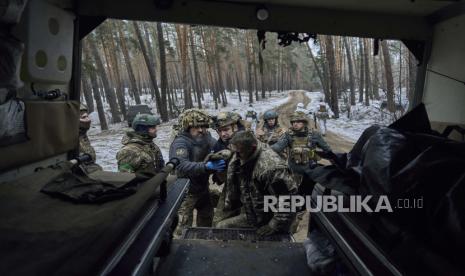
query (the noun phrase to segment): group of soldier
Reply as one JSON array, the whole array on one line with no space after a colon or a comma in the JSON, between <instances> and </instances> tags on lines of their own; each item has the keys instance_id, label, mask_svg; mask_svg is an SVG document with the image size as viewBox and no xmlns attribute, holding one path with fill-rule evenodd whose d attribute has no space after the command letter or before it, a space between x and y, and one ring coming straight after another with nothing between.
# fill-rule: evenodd
<instances>
[{"instance_id":1,"label":"group of soldier","mask_svg":"<svg viewBox=\"0 0 465 276\"><path fill-rule=\"evenodd\" d=\"M179 211L178 233L193 225L195 219L197 227L239 228L255 228L258 236L266 236L276 233L294 231L300 216L293 213L279 212L264 212L264 196L294 195L311 192L312 184L309 173L316 165L319 157L316 151L317 146L324 152L331 153L331 149L319 133L311 129L306 112L296 111L290 117L291 127L287 130L280 126L278 113L273 110L266 111L263 116L263 124L257 126L254 133L251 127L237 112L220 112L215 116L211 116L202 110L196 109L187 109L179 116L176 132L169 151L169 159L176 158L180 161L176 169L177 176L190 179L189 189ZM164 160L159 147L154 142L160 120L158 116L147 114L138 114L132 123L132 130L126 133L122 141L123 146L116 155L119 171L135 173L157 173L164 165ZM81 112L80 139L81 152L90 154L95 163L95 154L85 133L89 126L87 110L82 107ZM223 188L216 203L213 199L210 189L210 180ZM216 141L212 136L208 128L212 128L219 134Z\"/></svg>"}]
</instances>

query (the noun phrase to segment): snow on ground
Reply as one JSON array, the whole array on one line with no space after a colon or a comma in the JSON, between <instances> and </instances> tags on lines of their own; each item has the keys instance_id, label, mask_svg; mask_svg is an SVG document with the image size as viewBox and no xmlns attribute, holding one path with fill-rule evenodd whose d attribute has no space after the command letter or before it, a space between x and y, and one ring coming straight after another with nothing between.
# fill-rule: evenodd
<instances>
[{"instance_id":1,"label":"snow on ground","mask_svg":"<svg viewBox=\"0 0 465 276\"><path fill-rule=\"evenodd\" d=\"M365 129L374 124L386 126L393 122L394 118L385 111L380 108L382 100L374 100L370 102L370 106L365 106L364 103L358 103L354 106L351 107L351 119L347 118L347 111L340 112L340 117L337 119L327 119L327 129L354 142L358 140L358 139ZM324 94L320 92L306 92L306 94L311 100L311 101L306 108L309 110L314 111L318 110L320 98L324 98ZM408 104L407 99L402 100L405 109ZM358 95L355 96L358 100Z\"/></svg>"},{"instance_id":2,"label":"snow on ground","mask_svg":"<svg viewBox=\"0 0 465 276\"><path fill-rule=\"evenodd\" d=\"M347 112L340 111L340 118L336 119L328 119L327 124L328 130L349 140L355 142L366 128L374 124L383 125L389 125L394 119L379 108L382 101L371 101L368 107L361 103L351 107L351 119L347 119ZM109 130L105 131L101 131L99 126L97 112L89 114L93 121L92 127L88 133L92 144L95 148L97 156L97 161L105 170L112 171L117 171L117 166L115 157L117 152L121 147L121 140L126 131L131 131L126 122L115 124L109 124ZM220 111L234 111L240 113L244 118L248 106L248 94L242 92L242 102L239 102L238 92L227 93L228 104L225 108L220 105L216 111L213 100L209 93L204 93L204 99L203 109L212 115L216 114ZM176 123L176 118L160 125L158 128L157 137L154 141L159 146L166 161L168 158L169 147L172 139L172 125ZM281 105L288 101L288 93L273 91L270 98L267 92L267 98L263 101L253 102L253 108L259 116L265 111ZM319 99L324 97L321 92L305 92L311 101L306 108L313 111L317 110L319 105ZM141 95L142 102L148 105L154 110L154 104L149 95ZM211 131L212 137L217 137L216 131ZM108 107L105 102L105 109L109 114ZM406 99L403 99L403 104L407 103Z\"/></svg>"},{"instance_id":3,"label":"snow on ground","mask_svg":"<svg viewBox=\"0 0 465 276\"><path fill-rule=\"evenodd\" d=\"M97 113L94 112L90 114L92 121L92 126L88 133L89 138L96 151L97 157L97 163L102 166L105 171L117 171L116 154L122 145L121 142L122 138L126 132L131 130L125 122L114 124L109 124L109 130L103 131L100 130L99 122ZM227 93L228 99L228 107L219 106L218 110L216 110L211 96L208 92L204 94L205 101L204 110L213 115L220 111L235 111L244 116L248 106L248 94L242 92L242 102L239 102L238 92ZM165 162L168 158L169 147L172 139L172 125L176 123L176 118L160 125L157 132L157 137L154 141L161 149ZM267 98L263 101L254 102L253 108L259 115L267 110L285 103L288 99L288 93L284 92L279 93L273 90L270 98L267 92ZM150 100L150 95L141 95L141 101L154 109L154 102ZM106 117L110 119L108 108L105 102ZM214 137L217 137L215 130L211 132Z\"/></svg>"}]
</instances>

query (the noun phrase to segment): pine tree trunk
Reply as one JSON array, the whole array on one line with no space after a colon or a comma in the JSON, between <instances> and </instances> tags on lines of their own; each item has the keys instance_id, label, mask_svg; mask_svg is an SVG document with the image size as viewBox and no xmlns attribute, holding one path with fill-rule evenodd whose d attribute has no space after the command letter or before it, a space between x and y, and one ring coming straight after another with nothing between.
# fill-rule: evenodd
<instances>
[{"instance_id":1,"label":"pine tree trunk","mask_svg":"<svg viewBox=\"0 0 465 276\"><path fill-rule=\"evenodd\" d=\"M90 78L93 89L93 94L96 104L99 119L100 123L101 130L108 130L108 125L107 123L101 95L99 91L99 87L96 75L94 74L90 74Z\"/></svg>"},{"instance_id":2,"label":"pine tree trunk","mask_svg":"<svg viewBox=\"0 0 465 276\"><path fill-rule=\"evenodd\" d=\"M352 57L349 45L347 41L347 37L344 37L343 40L346 51L348 66L349 77L350 97L350 105L354 105L356 104L355 99L355 85L354 68L353 64Z\"/></svg>"},{"instance_id":3,"label":"pine tree trunk","mask_svg":"<svg viewBox=\"0 0 465 276\"><path fill-rule=\"evenodd\" d=\"M102 35L100 36L102 40L102 46L107 49L106 53L107 59L107 64L109 64L108 69L112 72L114 77L113 80L116 84L116 94L119 106L124 120L126 120L127 112L124 94L124 88L121 80L121 76L119 70L117 54L117 50L114 38L112 32L105 28L105 31L110 33L111 38L105 40Z\"/></svg>"},{"instance_id":4,"label":"pine tree trunk","mask_svg":"<svg viewBox=\"0 0 465 276\"><path fill-rule=\"evenodd\" d=\"M81 87L86 103L88 109L88 113L92 113L95 109L94 108L94 104L92 96L92 90L87 79L83 75L81 78Z\"/></svg>"},{"instance_id":5,"label":"pine tree trunk","mask_svg":"<svg viewBox=\"0 0 465 276\"><path fill-rule=\"evenodd\" d=\"M138 37L139 43L141 46L144 45L143 53L146 64L149 70L148 69L149 78L151 82L151 87L153 92L151 97L155 96L157 111L161 115L163 106L166 108L165 103L162 104L161 97L158 85L156 72L155 71L156 67L155 62L155 58L153 52L155 45L151 45L150 36L148 30L147 23L143 23L143 27L145 35L146 49L143 42L141 30L137 27L136 33ZM133 22L134 26L138 26L136 22Z\"/></svg>"},{"instance_id":6,"label":"pine tree trunk","mask_svg":"<svg viewBox=\"0 0 465 276\"><path fill-rule=\"evenodd\" d=\"M365 80L365 85L366 89L365 90L365 106L369 106L369 99L372 94L371 88L372 88L370 73L369 58L370 52L367 39L364 39L364 54Z\"/></svg>"},{"instance_id":7,"label":"pine tree trunk","mask_svg":"<svg viewBox=\"0 0 465 276\"><path fill-rule=\"evenodd\" d=\"M254 40L251 34L253 33L249 32L250 39L252 51L252 62L254 73L254 86L256 101L259 101L258 84L258 83L257 64L256 59L257 56L256 51Z\"/></svg>"},{"instance_id":8,"label":"pine tree trunk","mask_svg":"<svg viewBox=\"0 0 465 276\"><path fill-rule=\"evenodd\" d=\"M374 71L373 90L373 95L376 100L378 100L380 99L379 94L379 58L377 57L373 57L373 67Z\"/></svg>"},{"instance_id":9,"label":"pine tree trunk","mask_svg":"<svg viewBox=\"0 0 465 276\"><path fill-rule=\"evenodd\" d=\"M198 104L198 108L201 109L202 107L202 95L203 91L201 87L201 80L198 67L197 60L195 52L194 38L194 34L192 30L192 28L190 28L190 37L189 35L191 52L194 70L194 74L195 86Z\"/></svg>"},{"instance_id":10,"label":"pine tree trunk","mask_svg":"<svg viewBox=\"0 0 465 276\"><path fill-rule=\"evenodd\" d=\"M118 108L115 95L114 90L111 89L105 69L99 53L95 42L93 37L88 37L88 45L92 54L97 67L97 70L100 74L103 84L105 92L110 108L110 110L112 115L113 123L117 123L121 122L120 114Z\"/></svg>"},{"instance_id":11,"label":"pine tree trunk","mask_svg":"<svg viewBox=\"0 0 465 276\"><path fill-rule=\"evenodd\" d=\"M89 38L83 40L83 48L87 54L84 57L85 63L89 65L90 69L86 74L91 84L89 92L93 94L100 123L101 130L108 130L108 125L106 119L101 96L99 90L99 86L95 72L96 70L93 64L93 61L90 55L90 52L88 40Z\"/></svg>"},{"instance_id":12,"label":"pine tree trunk","mask_svg":"<svg viewBox=\"0 0 465 276\"><path fill-rule=\"evenodd\" d=\"M167 77L166 58L165 41L163 35L163 28L162 23L158 22L156 24L157 32L157 36L159 48L160 70L160 78L161 84L160 82L161 96L161 108L160 113L162 121L167 122L169 119L167 108L166 106L167 100L167 91L168 81ZM171 104L169 102L168 105L171 108ZM172 113L171 109L169 112Z\"/></svg>"},{"instance_id":13,"label":"pine tree trunk","mask_svg":"<svg viewBox=\"0 0 465 276\"><path fill-rule=\"evenodd\" d=\"M266 97L266 91L264 79L264 64L262 50L263 52L263 46L261 45L260 44L258 49L259 59L259 66L260 78L261 86L260 84L261 89L261 93L262 99L265 99ZM262 43L264 43L263 41Z\"/></svg>"},{"instance_id":14,"label":"pine tree trunk","mask_svg":"<svg viewBox=\"0 0 465 276\"><path fill-rule=\"evenodd\" d=\"M129 56L129 52L126 44L126 40L124 38L122 29L123 23L123 22L116 23L116 20L115 22L115 29L117 29L122 52L125 63L125 68L126 66L129 80L129 93L133 95L136 104L141 104L141 102L139 94L139 89L138 89L133 69L131 64L131 60Z\"/></svg>"},{"instance_id":15,"label":"pine tree trunk","mask_svg":"<svg viewBox=\"0 0 465 276\"><path fill-rule=\"evenodd\" d=\"M338 89L339 91L338 85L339 81L338 78L339 76L336 71L336 65L332 37L330 36L326 36L326 53L328 60L328 65L329 69L331 86L330 87L331 96L331 100L330 104L336 118L339 118L338 94Z\"/></svg>"},{"instance_id":16,"label":"pine tree trunk","mask_svg":"<svg viewBox=\"0 0 465 276\"><path fill-rule=\"evenodd\" d=\"M252 63L251 59L250 46L249 37L247 34L247 30L245 34L246 38L245 45L245 49L247 65L248 71L247 69L248 81L248 88L249 100L249 104L251 104L254 102L253 97L253 93L252 74Z\"/></svg>"},{"instance_id":17,"label":"pine tree trunk","mask_svg":"<svg viewBox=\"0 0 465 276\"><path fill-rule=\"evenodd\" d=\"M236 68L235 72L237 84L237 88L238 92L239 102L242 102L241 91L241 82L239 76L238 70Z\"/></svg>"},{"instance_id":18,"label":"pine tree trunk","mask_svg":"<svg viewBox=\"0 0 465 276\"><path fill-rule=\"evenodd\" d=\"M321 57L322 56L323 57L321 60L323 71L323 77L326 89L324 89L325 99L328 103L329 102L331 97L330 86L330 76L328 64L328 59L326 51L326 45L325 40L326 42L326 36L322 36L320 40L320 49L322 49Z\"/></svg>"},{"instance_id":19,"label":"pine tree trunk","mask_svg":"<svg viewBox=\"0 0 465 276\"><path fill-rule=\"evenodd\" d=\"M359 48L360 54L359 52L360 60L360 72L359 77L360 75L359 84L359 101L360 103L363 102L364 86L365 73L364 72L365 66L364 53L363 49L364 49L362 41L364 39L360 38L358 40L359 44Z\"/></svg>"},{"instance_id":20,"label":"pine tree trunk","mask_svg":"<svg viewBox=\"0 0 465 276\"><path fill-rule=\"evenodd\" d=\"M381 43L381 47L383 55L385 72L386 79L387 97L387 108L391 113L395 112L394 97L394 83L393 79L391 63L389 50L388 48L387 41L382 39Z\"/></svg>"},{"instance_id":21,"label":"pine tree trunk","mask_svg":"<svg viewBox=\"0 0 465 276\"><path fill-rule=\"evenodd\" d=\"M176 25L176 30L178 37L178 44L180 53L181 65L181 70L182 84L184 95L185 109L193 108L193 105L189 89L188 89L187 66L188 49L187 44L187 33L186 26L180 25Z\"/></svg>"}]
</instances>

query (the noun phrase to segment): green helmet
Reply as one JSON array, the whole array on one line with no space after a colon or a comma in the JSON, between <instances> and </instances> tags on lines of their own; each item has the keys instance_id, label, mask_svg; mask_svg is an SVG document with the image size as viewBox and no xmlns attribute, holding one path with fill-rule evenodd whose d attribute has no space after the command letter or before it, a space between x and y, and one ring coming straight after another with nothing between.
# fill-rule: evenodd
<instances>
[{"instance_id":1,"label":"green helmet","mask_svg":"<svg viewBox=\"0 0 465 276\"><path fill-rule=\"evenodd\" d=\"M305 113L301 111L295 111L290 117L290 122L302 121L308 124L308 119Z\"/></svg>"},{"instance_id":2,"label":"green helmet","mask_svg":"<svg viewBox=\"0 0 465 276\"><path fill-rule=\"evenodd\" d=\"M180 115L179 119L179 123L178 123L182 129L187 131L190 127L206 127L208 128L212 122L210 115L203 111L202 110L193 108L194 109L190 109L186 110Z\"/></svg>"},{"instance_id":3,"label":"green helmet","mask_svg":"<svg viewBox=\"0 0 465 276\"><path fill-rule=\"evenodd\" d=\"M216 118L216 120L215 127L218 128L223 127L234 124L237 124L240 119L241 119L240 115L234 112L227 111L225 112L220 112Z\"/></svg>"},{"instance_id":4,"label":"green helmet","mask_svg":"<svg viewBox=\"0 0 465 276\"><path fill-rule=\"evenodd\" d=\"M137 114L132 123L132 128L136 130L137 126L158 126L161 122L160 123L160 119L158 116L149 114Z\"/></svg>"},{"instance_id":5,"label":"green helmet","mask_svg":"<svg viewBox=\"0 0 465 276\"><path fill-rule=\"evenodd\" d=\"M263 116L264 120L275 119L279 118L278 117L278 113L276 111L272 110L269 110L265 112Z\"/></svg>"}]
</instances>

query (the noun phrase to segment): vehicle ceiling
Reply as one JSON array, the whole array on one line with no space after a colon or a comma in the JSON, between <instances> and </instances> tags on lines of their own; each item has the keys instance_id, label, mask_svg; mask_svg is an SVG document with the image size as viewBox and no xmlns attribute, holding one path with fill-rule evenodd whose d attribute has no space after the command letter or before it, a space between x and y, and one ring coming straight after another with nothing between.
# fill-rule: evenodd
<instances>
[{"instance_id":1,"label":"vehicle ceiling","mask_svg":"<svg viewBox=\"0 0 465 276\"><path fill-rule=\"evenodd\" d=\"M257 29L272 31L292 31L325 34L424 41L430 39L432 32L432 23L445 14L450 14L457 10L463 10L463 5L460 1L436 0L266 0L158 0L89 0L69 1L49 0L63 7L73 9L79 14L84 21L88 19L92 20L110 18L134 20L211 25L230 27ZM264 6L269 12L269 18L264 21L259 21L256 16L257 9ZM83 26L86 31L91 26Z\"/></svg>"}]
</instances>

